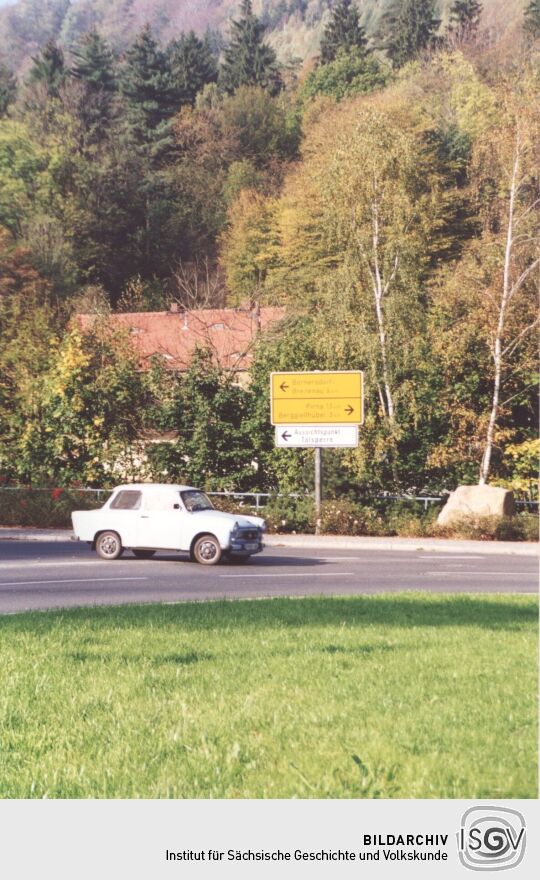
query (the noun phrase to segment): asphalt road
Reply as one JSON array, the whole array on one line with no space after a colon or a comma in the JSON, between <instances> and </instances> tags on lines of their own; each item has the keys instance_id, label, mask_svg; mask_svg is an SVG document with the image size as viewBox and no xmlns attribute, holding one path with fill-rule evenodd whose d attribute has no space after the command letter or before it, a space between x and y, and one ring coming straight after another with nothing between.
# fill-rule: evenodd
<instances>
[{"instance_id":1,"label":"asphalt road","mask_svg":"<svg viewBox=\"0 0 540 880\"><path fill-rule=\"evenodd\" d=\"M535 593L538 588L537 560L533 557L483 555L479 553L403 552L380 550L351 551L270 547L243 566L229 564L207 567L192 563L184 555L160 553L150 560L136 560L128 550L117 562L102 561L85 544L8 541L0 541L0 613L81 606L235 598L254 598L276 596L337 595L417 590L443 592Z\"/></svg>"}]
</instances>

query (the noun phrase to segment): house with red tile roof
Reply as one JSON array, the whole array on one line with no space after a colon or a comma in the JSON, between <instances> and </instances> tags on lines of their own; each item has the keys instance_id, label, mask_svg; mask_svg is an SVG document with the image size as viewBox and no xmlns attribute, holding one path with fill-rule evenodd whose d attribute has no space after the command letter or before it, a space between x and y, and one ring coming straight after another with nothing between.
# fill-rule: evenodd
<instances>
[{"instance_id":1,"label":"house with red tile roof","mask_svg":"<svg viewBox=\"0 0 540 880\"><path fill-rule=\"evenodd\" d=\"M174 303L168 312L140 312L111 314L108 319L112 327L127 330L140 359L141 368L146 368L154 356L159 355L170 369L183 372L187 370L197 349L205 349L210 351L216 364L241 376L248 371L252 361L254 344L259 334L279 322L284 316L284 309L280 307L231 308L186 310ZM77 319L82 331L90 331L96 317L90 314L80 314Z\"/></svg>"}]
</instances>

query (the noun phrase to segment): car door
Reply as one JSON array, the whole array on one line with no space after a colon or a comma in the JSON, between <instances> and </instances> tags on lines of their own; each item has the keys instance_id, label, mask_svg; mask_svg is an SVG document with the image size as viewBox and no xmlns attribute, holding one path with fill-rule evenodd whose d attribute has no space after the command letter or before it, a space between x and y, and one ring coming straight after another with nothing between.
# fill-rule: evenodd
<instances>
[{"instance_id":1,"label":"car door","mask_svg":"<svg viewBox=\"0 0 540 880\"><path fill-rule=\"evenodd\" d=\"M178 492L168 489L145 493L144 499L138 522L137 537L137 547L141 548L164 549L178 550L185 549L186 513Z\"/></svg>"}]
</instances>

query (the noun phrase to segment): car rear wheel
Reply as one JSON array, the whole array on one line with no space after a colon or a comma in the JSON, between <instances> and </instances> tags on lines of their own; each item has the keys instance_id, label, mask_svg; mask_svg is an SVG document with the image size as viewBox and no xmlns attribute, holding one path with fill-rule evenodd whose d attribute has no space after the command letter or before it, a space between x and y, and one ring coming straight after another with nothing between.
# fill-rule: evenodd
<instances>
[{"instance_id":1,"label":"car rear wheel","mask_svg":"<svg viewBox=\"0 0 540 880\"><path fill-rule=\"evenodd\" d=\"M214 565L220 562L222 554L220 545L216 537L210 534L201 536L197 539L193 547L193 557L198 563L206 565Z\"/></svg>"},{"instance_id":2,"label":"car rear wheel","mask_svg":"<svg viewBox=\"0 0 540 880\"><path fill-rule=\"evenodd\" d=\"M100 534L96 540L95 546L97 554L103 559L108 560L114 560L120 557L123 552L120 536L115 531L105 531Z\"/></svg>"},{"instance_id":3,"label":"car rear wheel","mask_svg":"<svg viewBox=\"0 0 540 880\"><path fill-rule=\"evenodd\" d=\"M137 549L133 549L132 552L136 558L147 559L153 557L156 551L154 550Z\"/></svg>"}]
</instances>

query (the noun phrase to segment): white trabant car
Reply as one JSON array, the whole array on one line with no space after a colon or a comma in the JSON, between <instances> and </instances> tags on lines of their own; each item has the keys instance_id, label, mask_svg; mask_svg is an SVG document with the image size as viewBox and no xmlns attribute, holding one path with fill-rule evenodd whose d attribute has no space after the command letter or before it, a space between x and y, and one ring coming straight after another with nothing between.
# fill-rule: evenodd
<instances>
[{"instance_id":1,"label":"white trabant car","mask_svg":"<svg viewBox=\"0 0 540 880\"><path fill-rule=\"evenodd\" d=\"M95 549L100 557L107 560L117 559L126 548L140 558L149 558L158 550L187 551L193 560L206 565L215 565L225 556L232 561L242 562L263 549L264 520L256 516L232 514L216 510L203 491L189 486L162 484L130 484L116 487L107 502L100 509L72 512L72 520L75 540L85 541Z\"/></svg>"}]
</instances>

